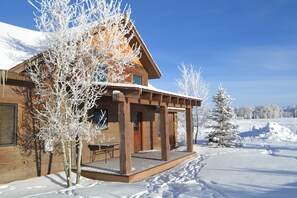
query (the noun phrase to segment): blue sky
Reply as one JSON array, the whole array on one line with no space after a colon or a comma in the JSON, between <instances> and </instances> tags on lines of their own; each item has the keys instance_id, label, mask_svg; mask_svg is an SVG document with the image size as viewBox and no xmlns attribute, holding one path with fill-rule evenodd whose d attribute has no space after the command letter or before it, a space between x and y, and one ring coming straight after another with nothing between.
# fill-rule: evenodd
<instances>
[{"instance_id":1,"label":"blue sky","mask_svg":"<svg viewBox=\"0 0 297 198\"><path fill-rule=\"evenodd\" d=\"M230 95L234 98L233 106L250 106L262 104L277 104L281 106L293 105L297 104L297 0L289 0L199 0L122 0L132 6L132 17L139 32L163 74L162 79L150 81L152 84L161 89L172 91L177 91L175 80L180 76L178 65L182 62L195 65L197 69L201 67L203 79L210 85L210 96L215 95L219 82L225 87ZM35 30L32 12L35 10L24 0L12 0L2 2L0 9L0 21Z\"/></svg>"}]
</instances>

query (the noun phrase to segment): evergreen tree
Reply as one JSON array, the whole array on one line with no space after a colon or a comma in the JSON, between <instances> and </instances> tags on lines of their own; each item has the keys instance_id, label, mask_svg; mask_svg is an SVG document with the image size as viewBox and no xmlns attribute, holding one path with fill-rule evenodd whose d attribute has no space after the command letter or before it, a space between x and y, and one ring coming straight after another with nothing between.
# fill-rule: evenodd
<instances>
[{"instance_id":1,"label":"evergreen tree","mask_svg":"<svg viewBox=\"0 0 297 198\"><path fill-rule=\"evenodd\" d=\"M213 124L207 127L213 129L211 133L209 135L209 142L216 143L220 146L232 147L238 145L237 141L238 139L237 130L238 126L231 123L230 120L234 117L234 113L231 107L230 106L232 100L230 96L228 95L227 94L226 89L225 89L220 85L217 95L213 97L213 102L215 103L215 107L210 116L209 117Z\"/></svg>"}]
</instances>

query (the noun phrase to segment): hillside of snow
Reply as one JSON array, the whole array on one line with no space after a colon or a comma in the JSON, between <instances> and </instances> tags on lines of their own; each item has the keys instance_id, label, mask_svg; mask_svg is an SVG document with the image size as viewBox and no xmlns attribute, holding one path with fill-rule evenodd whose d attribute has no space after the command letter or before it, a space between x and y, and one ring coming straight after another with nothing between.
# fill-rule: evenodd
<instances>
[{"instance_id":1,"label":"hillside of snow","mask_svg":"<svg viewBox=\"0 0 297 198\"><path fill-rule=\"evenodd\" d=\"M272 198L296 197L297 191L297 143L296 134L297 119L288 119L260 120L238 120L234 121L239 125L240 133L244 147L234 148L219 148L209 147L205 141L201 140L199 145L194 145L194 148L198 155L196 158L190 159L167 171L156 175L142 181L131 184L112 182L97 181L85 178L82 179L82 184L71 188L65 188L66 184L63 173L54 175L13 182L8 184L0 185L0 197L41 197L45 198L58 197L131 197L135 198L158 197L197 197L220 198L230 197L235 198L251 198L249 197Z\"/></svg>"},{"instance_id":2,"label":"hillside of snow","mask_svg":"<svg viewBox=\"0 0 297 198\"><path fill-rule=\"evenodd\" d=\"M289 141L293 142L297 141L297 135L291 130L290 129L275 122L267 122L266 126L262 127L256 126L253 127L251 131L245 132L240 134L241 137L245 139L254 139L252 138L261 139L266 139L272 141ZM254 140L249 140L252 141Z\"/></svg>"}]
</instances>

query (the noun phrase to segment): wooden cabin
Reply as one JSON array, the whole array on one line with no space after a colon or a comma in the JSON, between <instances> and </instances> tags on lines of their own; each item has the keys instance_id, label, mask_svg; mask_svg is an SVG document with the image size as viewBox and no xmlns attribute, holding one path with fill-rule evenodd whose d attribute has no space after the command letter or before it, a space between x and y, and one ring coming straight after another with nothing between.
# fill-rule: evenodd
<instances>
[{"instance_id":1,"label":"wooden cabin","mask_svg":"<svg viewBox=\"0 0 297 198\"><path fill-rule=\"evenodd\" d=\"M131 159L131 154L146 150L159 150L161 154L160 160L165 161L170 160L170 149L177 147L177 112L175 108L185 108L187 124L187 151L193 152L192 133L192 107L201 105L200 99L160 90L148 84L150 79L156 79L161 77L161 73L159 69L135 28L134 29L135 39L132 41L141 44L142 55L140 59L135 61L135 66L126 70L131 74L126 84L106 83L107 92L98 102L98 107L93 109L94 118L104 111L107 123L107 128L102 131L107 142L117 142L118 146L113 151L113 156L108 155L107 157L119 157L119 174L124 175L130 175L132 170ZM4 42L0 42L0 72L1 70L0 97L0 183L4 183L33 177L63 171L62 159L57 150L50 154L44 150L44 143L37 141L34 136L34 122L27 105L32 105L29 101L32 96L30 91L34 86L28 77L21 75L26 67L26 61L42 51L31 51L31 53L20 56L18 60L12 60L11 53ZM24 35L39 36L38 32L0 23L0 36L3 41L10 39L16 40L15 45L20 44L23 46L28 43L32 49L34 46L29 38L24 38ZM88 142L84 143L82 164L86 164L98 160L102 160L106 158L105 153L94 154ZM10 38L5 38L8 34Z\"/></svg>"}]
</instances>

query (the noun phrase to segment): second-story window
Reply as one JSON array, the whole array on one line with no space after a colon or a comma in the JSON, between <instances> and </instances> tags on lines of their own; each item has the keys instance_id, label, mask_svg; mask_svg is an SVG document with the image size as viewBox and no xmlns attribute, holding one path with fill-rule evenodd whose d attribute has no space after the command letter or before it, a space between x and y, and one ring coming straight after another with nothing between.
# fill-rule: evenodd
<instances>
[{"instance_id":1,"label":"second-story window","mask_svg":"<svg viewBox=\"0 0 297 198\"><path fill-rule=\"evenodd\" d=\"M107 82L108 80L108 69L107 67L103 67L99 66L98 71L96 76L96 80L99 82Z\"/></svg>"},{"instance_id":2,"label":"second-story window","mask_svg":"<svg viewBox=\"0 0 297 198\"><path fill-rule=\"evenodd\" d=\"M142 77L141 76L133 75L133 84L143 85L142 84Z\"/></svg>"}]
</instances>

